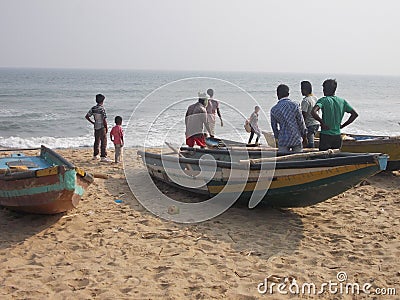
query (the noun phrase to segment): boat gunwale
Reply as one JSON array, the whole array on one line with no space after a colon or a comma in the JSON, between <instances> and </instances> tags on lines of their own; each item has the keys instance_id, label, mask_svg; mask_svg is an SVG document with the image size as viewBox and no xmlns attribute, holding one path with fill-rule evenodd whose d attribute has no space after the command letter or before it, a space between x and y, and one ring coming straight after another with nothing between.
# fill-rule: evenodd
<instances>
[{"instance_id":1,"label":"boat gunwale","mask_svg":"<svg viewBox=\"0 0 400 300\"><path fill-rule=\"evenodd\" d=\"M348 165L362 163L373 163L378 164L378 157L388 157L388 155L380 153L354 153L340 152L340 153L329 155L329 157L320 159L305 160L287 161L278 161L243 164L235 162L215 161L202 160L202 164L207 165L215 166L215 162L219 168L248 169L254 170L271 168L280 169L314 167L318 166L321 167L327 167L339 165ZM161 160L161 159L169 161L179 162L180 164L199 165L200 159L197 159L167 155L139 150L137 153L146 159L146 156L150 158Z\"/></svg>"},{"instance_id":2,"label":"boat gunwale","mask_svg":"<svg viewBox=\"0 0 400 300\"><path fill-rule=\"evenodd\" d=\"M34 178L38 176L36 172L52 169L57 167L57 174L50 174L45 176L51 176L56 175L63 174L67 171L72 170L76 170L77 168L76 166L67 160L59 154L53 150L41 144L40 150L41 150L39 157L46 160L45 155L47 153L57 159L60 163L53 166L49 166L49 167L36 170L29 170L20 172L0 174L0 180L7 181ZM85 175L81 175L80 172L77 172L77 177L79 176L83 180L92 183L93 179L91 175L85 172L82 173ZM31 150L36 150L40 148L28 149Z\"/></svg>"}]
</instances>

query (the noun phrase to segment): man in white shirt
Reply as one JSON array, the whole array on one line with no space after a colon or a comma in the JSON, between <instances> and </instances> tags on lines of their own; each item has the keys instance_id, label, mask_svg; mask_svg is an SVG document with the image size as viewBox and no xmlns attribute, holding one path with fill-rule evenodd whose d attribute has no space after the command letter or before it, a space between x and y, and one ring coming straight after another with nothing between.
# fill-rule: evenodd
<instances>
[{"instance_id":1,"label":"man in white shirt","mask_svg":"<svg viewBox=\"0 0 400 300\"><path fill-rule=\"evenodd\" d=\"M220 118L220 122L222 128L223 127L223 123L221 114L219 108L219 102L215 99L213 97L214 93L213 89L209 89L208 88L207 93L209 97L207 108L206 107L208 121L212 135L216 135L215 134L216 114Z\"/></svg>"},{"instance_id":2,"label":"man in white shirt","mask_svg":"<svg viewBox=\"0 0 400 300\"><path fill-rule=\"evenodd\" d=\"M185 118L186 132L186 144L190 147L194 147L195 143L202 148L206 147L206 143L205 139L204 128L209 132L211 137L214 137L209 127L207 119L207 114L206 110L208 99L207 94L198 92L199 99L198 102L189 106L187 110Z\"/></svg>"},{"instance_id":3,"label":"man in white shirt","mask_svg":"<svg viewBox=\"0 0 400 300\"><path fill-rule=\"evenodd\" d=\"M301 92L304 97L301 103L301 107L302 113L305 123L307 130L307 139L308 141L307 148L314 148L314 141L315 135L319 128L319 123L311 114L311 112L316 103L317 99L312 93L312 84L308 81L301 81Z\"/></svg>"}]
</instances>

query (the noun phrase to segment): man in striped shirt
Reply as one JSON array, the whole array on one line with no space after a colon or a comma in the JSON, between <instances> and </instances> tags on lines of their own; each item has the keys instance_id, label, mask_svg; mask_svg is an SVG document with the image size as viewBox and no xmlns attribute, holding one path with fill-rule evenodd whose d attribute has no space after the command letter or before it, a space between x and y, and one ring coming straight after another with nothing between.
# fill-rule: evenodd
<instances>
[{"instance_id":1,"label":"man in striped shirt","mask_svg":"<svg viewBox=\"0 0 400 300\"><path fill-rule=\"evenodd\" d=\"M93 159L98 159L99 149L99 145L101 149L101 154L100 154L102 162L108 162L112 161L107 158L107 150L106 152L107 144L107 117L106 112L103 105L105 98L105 96L101 94L96 94L96 101L97 105L92 107L88 112L85 117L88 121L94 125L94 138L95 136ZM93 116L94 117L94 121L90 118Z\"/></svg>"},{"instance_id":2,"label":"man in striped shirt","mask_svg":"<svg viewBox=\"0 0 400 300\"><path fill-rule=\"evenodd\" d=\"M307 131L299 104L289 99L289 86L282 84L278 86L277 91L278 103L272 107L270 112L271 124L275 139L278 139L278 152L284 154L302 152L303 148L303 143L307 144L307 139L306 135Z\"/></svg>"}]
</instances>

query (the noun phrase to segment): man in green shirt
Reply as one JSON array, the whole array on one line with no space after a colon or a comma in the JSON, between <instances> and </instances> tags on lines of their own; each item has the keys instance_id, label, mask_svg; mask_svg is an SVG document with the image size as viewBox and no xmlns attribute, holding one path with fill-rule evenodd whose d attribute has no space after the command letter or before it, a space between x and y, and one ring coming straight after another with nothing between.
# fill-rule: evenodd
<instances>
[{"instance_id":1,"label":"man in green shirt","mask_svg":"<svg viewBox=\"0 0 400 300\"><path fill-rule=\"evenodd\" d=\"M337 83L335 79L326 79L323 84L323 89L324 97L318 100L311 113L314 118L321 124L321 132L320 137L319 150L337 149L341 148L342 144L341 133L340 129L344 128L353 122L358 116L357 112L353 109L347 101L334 95L336 93ZM341 124L345 112L350 114L349 118L345 123ZM320 109L322 110L322 118L317 114Z\"/></svg>"}]
</instances>

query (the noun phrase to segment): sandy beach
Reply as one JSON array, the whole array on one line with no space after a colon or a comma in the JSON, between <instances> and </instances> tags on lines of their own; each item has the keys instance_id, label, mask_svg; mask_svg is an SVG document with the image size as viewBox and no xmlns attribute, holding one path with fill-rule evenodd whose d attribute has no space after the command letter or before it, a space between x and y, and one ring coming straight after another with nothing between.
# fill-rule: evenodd
<instances>
[{"instance_id":1,"label":"sandy beach","mask_svg":"<svg viewBox=\"0 0 400 300\"><path fill-rule=\"evenodd\" d=\"M205 299L218 298L241 299L293 299L298 297L317 299L377 299L382 297L374 294L377 288L396 288L397 296L385 297L398 300L400 289L400 178L398 173L378 174L352 189L323 203L308 208L282 209L233 207L217 218L195 225L183 225L161 220L145 210L134 198L125 180L122 165L106 164L91 160L91 149L61 149L59 153L87 171L107 174L109 179L97 179L89 188L77 208L64 214L49 216L21 214L0 208L0 299ZM347 295L325 291L323 295L284 295L279 292L260 294L257 287L266 279L276 284L295 280L300 286L304 283L313 283L318 287L325 282L339 282L336 275L345 271L348 282L371 285L371 295ZM174 189L167 188L169 193L180 193ZM138 159L137 168L143 167ZM118 198L123 203L115 203Z\"/></svg>"}]
</instances>

